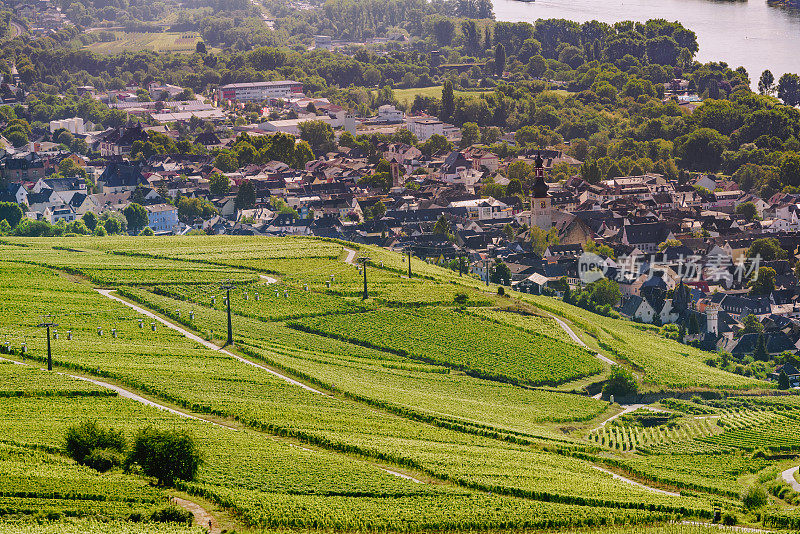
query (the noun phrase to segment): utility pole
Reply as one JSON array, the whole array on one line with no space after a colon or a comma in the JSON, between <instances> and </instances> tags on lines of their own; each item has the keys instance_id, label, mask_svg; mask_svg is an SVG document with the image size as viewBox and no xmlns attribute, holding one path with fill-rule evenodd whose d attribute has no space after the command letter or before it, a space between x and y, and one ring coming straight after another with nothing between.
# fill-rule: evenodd
<instances>
[{"instance_id":1,"label":"utility pole","mask_svg":"<svg viewBox=\"0 0 800 534\"><path fill-rule=\"evenodd\" d=\"M363 279L363 291L362 300L367 300L369 296L367 286L367 264L371 259L368 257L362 257L357 260L362 264L363 274L364 278Z\"/></svg>"},{"instance_id":2,"label":"utility pole","mask_svg":"<svg viewBox=\"0 0 800 534\"><path fill-rule=\"evenodd\" d=\"M486 284L487 288L489 286L490 268L489 261L487 258L484 262L485 264Z\"/></svg>"},{"instance_id":3,"label":"utility pole","mask_svg":"<svg viewBox=\"0 0 800 534\"><path fill-rule=\"evenodd\" d=\"M226 282L220 286L220 289L227 291L227 323L228 329L227 340L226 345L232 345L233 343L232 331L231 308L231 298L230 293L231 289L235 289L236 286L230 282Z\"/></svg>"},{"instance_id":4,"label":"utility pole","mask_svg":"<svg viewBox=\"0 0 800 534\"><path fill-rule=\"evenodd\" d=\"M58 325L50 321L45 321L36 326L48 329L47 330L47 357L48 371L52 371L52 365L51 342L50 337L51 327L58 327ZM53 317L52 315L43 316L45 319L49 319Z\"/></svg>"},{"instance_id":5,"label":"utility pole","mask_svg":"<svg viewBox=\"0 0 800 534\"><path fill-rule=\"evenodd\" d=\"M412 277L411 262L412 255L412 251L411 247L407 247L408 259L408 277L410 278Z\"/></svg>"}]
</instances>

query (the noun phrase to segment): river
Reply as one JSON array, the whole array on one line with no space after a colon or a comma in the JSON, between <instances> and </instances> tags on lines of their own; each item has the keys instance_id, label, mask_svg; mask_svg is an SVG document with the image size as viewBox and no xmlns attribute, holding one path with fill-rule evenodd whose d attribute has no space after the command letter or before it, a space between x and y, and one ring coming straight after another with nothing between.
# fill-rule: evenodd
<instances>
[{"instance_id":1,"label":"river","mask_svg":"<svg viewBox=\"0 0 800 534\"><path fill-rule=\"evenodd\" d=\"M528 3L512 0L493 0L497 21L532 22L540 18L560 18L581 22L596 20L611 23L626 20L643 21L660 18L679 22L696 33L700 49L697 58L701 62L724 61L733 68L745 66L755 87L763 69L771 69L777 81L784 72L800 73L800 10L768 5L765 0L540 0Z\"/></svg>"}]
</instances>

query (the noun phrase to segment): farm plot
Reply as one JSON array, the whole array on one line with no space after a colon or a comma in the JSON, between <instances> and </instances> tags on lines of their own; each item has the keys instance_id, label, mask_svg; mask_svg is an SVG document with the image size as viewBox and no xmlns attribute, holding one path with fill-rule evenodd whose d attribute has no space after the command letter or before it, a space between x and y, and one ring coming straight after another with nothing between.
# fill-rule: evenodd
<instances>
[{"instance_id":1,"label":"farm plot","mask_svg":"<svg viewBox=\"0 0 800 534\"><path fill-rule=\"evenodd\" d=\"M600 372L602 367L591 353L574 345L560 342L544 336L523 332L518 329L471 317L456 311L423 308L411 310L382 310L344 317L337 316L309 318L291 322L289 326L394 352L415 359L448 366L478 377L529 385L556 385Z\"/></svg>"},{"instance_id":2,"label":"farm plot","mask_svg":"<svg viewBox=\"0 0 800 534\"><path fill-rule=\"evenodd\" d=\"M243 513L248 522L261 527L332 530L348 532L435 532L480 531L490 529L513 530L579 528L590 525L613 524L642 524L662 521L668 518L669 514L636 510L614 510L552 503L481 494L432 498L359 499L350 497L314 497L283 495L271 495L229 491L215 496L220 502L229 502Z\"/></svg>"},{"instance_id":3,"label":"farm plot","mask_svg":"<svg viewBox=\"0 0 800 534\"><path fill-rule=\"evenodd\" d=\"M676 488L713 493L736 499L747 489L737 480L744 474L755 473L771 464L768 460L754 459L750 454L732 453L731 454L651 455L644 458L632 458L621 460L615 464L626 471L647 479L667 484Z\"/></svg>"},{"instance_id":4,"label":"farm plot","mask_svg":"<svg viewBox=\"0 0 800 534\"><path fill-rule=\"evenodd\" d=\"M570 321L575 329L582 330L582 339L591 347L599 350L608 357L625 362L644 373L644 379L646 383L671 387L715 387L727 389L742 389L772 387L767 383L713 368L703 362L712 355L698 349L667 339L652 331L630 322L604 317L549 297L520 294L521 298L546 311L551 312Z\"/></svg>"},{"instance_id":5,"label":"farm plot","mask_svg":"<svg viewBox=\"0 0 800 534\"><path fill-rule=\"evenodd\" d=\"M783 417L770 411L736 410L721 410L717 416L699 416L677 419L663 425L646 426L638 425L626 425L616 421L591 433L589 439L603 446L623 451L638 449L653 452L666 445L719 435L727 431L750 428L768 423Z\"/></svg>"},{"instance_id":6,"label":"farm plot","mask_svg":"<svg viewBox=\"0 0 800 534\"><path fill-rule=\"evenodd\" d=\"M95 519L80 519L70 518L57 521L43 522L3 522L0 518L0 530L5 534L202 534L207 531L200 527L190 527L173 523L137 523L126 521L102 521Z\"/></svg>"},{"instance_id":7,"label":"farm plot","mask_svg":"<svg viewBox=\"0 0 800 534\"><path fill-rule=\"evenodd\" d=\"M532 498L586 503L579 492L556 475L530 470L540 458L533 450L492 439L417 422L343 399L310 393L211 350L200 349L176 333L138 328L135 318L120 319L130 310L101 296L82 285L70 282L43 269L4 269L13 291L0 291L1 303L14 309L17 316L9 316L12 323L19 317L59 310L63 314L89 308L100 314L92 317L92 327L74 331L72 342L59 342L56 348L56 363L109 377L195 411L236 419L248 427L271 434L292 437L333 450L359 454L418 471L465 486ZM636 508L651 505L649 493L623 485L584 465L580 471L593 474L590 484L609 488L603 501L591 503L606 507ZM27 435L35 434L33 442L53 443L53 427L30 427L31 413L42 408L37 399L12 399L20 407L9 420L28 425ZM52 402L62 402L48 411L72 421L81 418L69 410L100 415L97 405L82 409L75 399L52 397ZM241 464L264 466L251 459L253 450L226 436L213 447L224 456L241 453ZM93 333L93 324L117 318L117 338ZM662 505L673 511L703 509L696 501L678 499ZM270 487L284 487L296 480L283 473L265 480ZM314 486L314 477L302 480L302 488L329 488L330 479L323 477ZM482 471L489 450L497 459L497 473ZM41 359L44 339L40 336L30 343L32 353ZM363 493L368 485L358 475L352 485ZM78 401L111 402L123 399L84 397ZM356 471L350 461L343 463L346 478ZM276 466L296 466L297 461L273 461ZM217 475L224 481L236 469L226 469ZM264 443L248 437L255 447L266 448ZM4 314L0 322L3 332L9 327ZM146 421L147 417L127 417L131 421ZM32 288L45 286L50 290L33 292ZM248 486L238 478L229 483ZM26 435L11 427L11 435ZM416 484L406 491L421 491Z\"/></svg>"},{"instance_id":8,"label":"farm plot","mask_svg":"<svg viewBox=\"0 0 800 534\"><path fill-rule=\"evenodd\" d=\"M511 310L488 308L476 308L469 311L474 314L488 319L519 328L526 331L546 336L567 343L572 343L571 339L555 320L551 318L538 316Z\"/></svg>"},{"instance_id":9,"label":"farm plot","mask_svg":"<svg viewBox=\"0 0 800 534\"><path fill-rule=\"evenodd\" d=\"M528 436L565 441L567 437L549 432L537 424L543 421L562 422L591 419L606 410L607 403L586 397L523 389L508 384L474 378L441 366L423 363L395 354L291 329L277 323L265 323L244 317L234 317L235 339L240 348L274 366L285 369L296 376L302 376L331 390L340 391L366 402L443 423L449 420L474 426L477 431L483 426L505 431L521 432ZM193 320L188 320L187 307L169 298L142 290L127 289L123 293L150 308L160 311L198 331L224 332L226 317L223 312L204 307L194 308Z\"/></svg>"},{"instance_id":10,"label":"farm plot","mask_svg":"<svg viewBox=\"0 0 800 534\"><path fill-rule=\"evenodd\" d=\"M184 262L175 260L120 256L99 251L74 249L25 247L4 247L2 260L51 267L86 276L95 284L110 286L125 285L192 284L216 282L231 280L239 282L253 282L258 280L258 276L254 273L233 268L202 263Z\"/></svg>"},{"instance_id":11,"label":"farm plot","mask_svg":"<svg viewBox=\"0 0 800 534\"><path fill-rule=\"evenodd\" d=\"M368 309L360 301L348 299L285 284L272 284L258 283L239 286L231 294L231 305L238 315L269 321L295 319L308 316L358 312ZM194 303L220 310L226 309L225 292L220 290L219 285L198 284L194 285L157 286L153 289L154 293L165 295L178 300Z\"/></svg>"}]
</instances>

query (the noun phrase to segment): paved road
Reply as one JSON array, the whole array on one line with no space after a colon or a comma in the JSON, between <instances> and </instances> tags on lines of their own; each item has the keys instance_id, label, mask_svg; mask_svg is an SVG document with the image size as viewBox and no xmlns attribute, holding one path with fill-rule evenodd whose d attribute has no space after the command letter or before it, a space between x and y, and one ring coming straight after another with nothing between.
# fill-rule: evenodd
<instances>
[{"instance_id":1,"label":"paved road","mask_svg":"<svg viewBox=\"0 0 800 534\"><path fill-rule=\"evenodd\" d=\"M671 492L648 486L627 478L605 469L597 466L591 466L595 469L611 475L615 479L635 486L652 492L674 497L680 497L680 493Z\"/></svg>"},{"instance_id":2,"label":"paved road","mask_svg":"<svg viewBox=\"0 0 800 534\"><path fill-rule=\"evenodd\" d=\"M326 394L267 367L258 364L235 354L219 347L213 343L202 338L188 331L145 309L111 294L111 290L95 289L100 294L125 305L133 309L139 313L157 321L167 327L176 331L207 348L224 354L240 362L265 371L293 385L297 386L314 393L322 395Z\"/></svg>"},{"instance_id":3,"label":"paved road","mask_svg":"<svg viewBox=\"0 0 800 534\"><path fill-rule=\"evenodd\" d=\"M793 467L782 472L779 478L788 483L793 490L800 492L800 483L798 483L794 476L797 471L800 470L800 467Z\"/></svg>"},{"instance_id":4,"label":"paved road","mask_svg":"<svg viewBox=\"0 0 800 534\"><path fill-rule=\"evenodd\" d=\"M344 250L347 252L347 256L344 261L349 264L354 265L356 265L354 261L354 259L357 253L357 251L345 248Z\"/></svg>"},{"instance_id":5,"label":"paved road","mask_svg":"<svg viewBox=\"0 0 800 534\"><path fill-rule=\"evenodd\" d=\"M273 284L278 282L278 280L274 278L264 275L259 275L259 277L267 282L267 284Z\"/></svg>"},{"instance_id":6,"label":"paved road","mask_svg":"<svg viewBox=\"0 0 800 534\"><path fill-rule=\"evenodd\" d=\"M546 312L549 316L553 318L559 325L568 335L573 341L583 347L588 349L588 347L574 332L565 322L556 316L548 312ZM601 361L609 365L614 366L618 365L616 362L606 357L599 353L596 353L595 356Z\"/></svg>"}]
</instances>

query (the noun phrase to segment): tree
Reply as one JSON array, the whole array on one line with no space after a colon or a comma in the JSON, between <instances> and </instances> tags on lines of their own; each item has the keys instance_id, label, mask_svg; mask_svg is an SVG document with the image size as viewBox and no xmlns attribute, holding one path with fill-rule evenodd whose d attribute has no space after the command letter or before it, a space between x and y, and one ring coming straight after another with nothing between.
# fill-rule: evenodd
<instances>
[{"instance_id":1,"label":"tree","mask_svg":"<svg viewBox=\"0 0 800 534\"><path fill-rule=\"evenodd\" d=\"M714 172L719 169L723 152L729 143L729 139L715 130L708 128L700 128L691 133L678 139L676 145L676 151L681 158L682 165L692 170Z\"/></svg>"},{"instance_id":2,"label":"tree","mask_svg":"<svg viewBox=\"0 0 800 534\"><path fill-rule=\"evenodd\" d=\"M148 237L156 235L156 234L153 230L153 229L148 226L145 226L143 230L139 233L139 235L144 237Z\"/></svg>"},{"instance_id":3,"label":"tree","mask_svg":"<svg viewBox=\"0 0 800 534\"><path fill-rule=\"evenodd\" d=\"M749 284L750 288L749 296L763 296L770 295L775 289L776 272L773 268L767 267L760 267L757 274Z\"/></svg>"},{"instance_id":4,"label":"tree","mask_svg":"<svg viewBox=\"0 0 800 534\"><path fill-rule=\"evenodd\" d=\"M745 334L754 333L761 333L764 329L763 325L754 314L749 314L742 320L743 328L736 333L736 337L739 337Z\"/></svg>"},{"instance_id":5,"label":"tree","mask_svg":"<svg viewBox=\"0 0 800 534\"><path fill-rule=\"evenodd\" d=\"M591 295L591 299L595 306L616 306L617 302L622 298L622 293L619 288L619 284L609 278L601 278L586 286L586 290Z\"/></svg>"},{"instance_id":6,"label":"tree","mask_svg":"<svg viewBox=\"0 0 800 534\"><path fill-rule=\"evenodd\" d=\"M777 91L779 97L786 105L793 106L800 104L800 77L796 74L786 73L780 78Z\"/></svg>"},{"instance_id":7,"label":"tree","mask_svg":"<svg viewBox=\"0 0 800 534\"><path fill-rule=\"evenodd\" d=\"M378 200L372 207L372 212L373 218L377 219L381 219L386 213L387 209L385 205L382 200Z\"/></svg>"},{"instance_id":8,"label":"tree","mask_svg":"<svg viewBox=\"0 0 800 534\"><path fill-rule=\"evenodd\" d=\"M448 151L452 148L452 145L446 137L438 134L433 134L419 149L428 156L441 152Z\"/></svg>"},{"instance_id":9,"label":"tree","mask_svg":"<svg viewBox=\"0 0 800 534\"><path fill-rule=\"evenodd\" d=\"M782 248L779 241L774 238L763 238L753 241L747 252L747 257L750 258L760 257L760 261L770 261L786 259L788 255L787 251Z\"/></svg>"},{"instance_id":10,"label":"tree","mask_svg":"<svg viewBox=\"0 0 800 534\"><path fill-rule=\"evenodd\" d=\"M696 313L691 313L689 321L689 325L688 330L689 335L699 335L699 324Z\"/></svg>"},{"instance_id":11,"label":"tree","mask_svg":"<svg viewBox=\"0 0 800 534\"><path fill-rule=\"evenodd\" d=\"M495 48L495 58L494 56L495 64L494 62L495 74L501 78L505 71L506 63L506 50L503 44L499 43Z\"/></svg>"},{"instance_id":12,"label":"tree","mask_svg":"<svg viewBox=\"0 0 800 534\"><path fill-rule=\"evenodd\" d=\"M468 147L479 142L480 138L480 130L477 124L473 122L468 122L463 124L462 131L462 136L461 147Z\"/></svg>"},{"instance_id":13,"label":"tree","mask_svg":"<svg viewBox=\"0 0 800 534\"><path fill-rule=\"evenodd\" d=\"M547 61L542 55L539 54L532 56L528 63L526 70L530 76L534 78L538 78L542 76L547 70Z\"/></svg>"},{"instance_id":14,"label":"tree","mask_svg":"<svg viewBox=\"0 0 800 534\"><path fill-rule=\"evenodd\" d=\"M149 217L146 208L136 203L131 203L123 209L123 214L127 220L130 233L135 235L149 223Z\"/></svg>"},{"instance_id":15,"label":"tree","mask_svg":"<svg viewBox=\"0 0 800 534\"><path fill-rule=\"evenodd\" d=\"M239 187L235 201L235 206L237 210L250 209L254 208L256 204L256 194L254 184L249 180L244 180Z\"/></svg>"},{"instance_id":16,"label":"tree","mask_svg":"<svg viewBox=\"0 0 800 534\"><path fill-rule=\"evenodd\" d=\"M433 234L436 235L448 236L450 232L450 224L442 213L434 226L433 230Z\"/></svg>"},{"instance_id":17,"label":"tree","mask_svg":"<svg viewBox=\"0 0 800 534\"><path fill-rule=\"evenodd\" d=\"M301 139L307 142L310 146L313 153L318 157L332 151L336 148L333 131L330 125L326 122L319 120L313 120L300 123L299 127L301 134Z\"/></svg>"},{"instance_id":18,"label":"tree","mask_svg":"<svg viewBox=\"0 0 800 534\"><path fill-rule=\"evenodd\" d=\"M214 166L223 172L235 172L239 168L239 164L236 155L229 150L221 150L216 157L214 161Z\"/></svg>"},{"instance_id":19,"label":"tree","mask_svg":"<svg viewBox=\"0 0 800 534\"><path fill-rule=\"evenodd\" d=\"M89 230L93 232L97 228L98 222L97 216L93 212L89 211L82 216L83 220Z\"/></svg>"},{"instance_id":20,"label":"tree","mask_svg":"<svg viewBox=\"0 0 800 534\"><path fill-rule=\"evenodd\" d=\"M304 169L307 162L314 160L314 155L310 146L306 141L301 141L295 146L294 155L294 160L293 164L296 169Z\"/></svg>"},{"instance_id":21,"label":"tree","mask_svg":"<svg viewBox=\"0 0 800 534\"><path fill-rule=\"evenodd\" d=\"M769 361L769 355L766 348L764 333L762 332L758 334L756 345L753 354L753 359L759 361Z\"/></svg>"},{"instance_id":22,"label":"tree","mask_svg":"<svg viewBox=\"0 0 800 534\"><path fill-rule=\"evenodd\" d=\"M759 92L763 95L771 95L774 91L774 83L775 79L773 75L770 70L764 70L760 77L758 85Z\"/></svg>"},{"instance_id":23,"label":"tree","mask_svg":"<svg viewBox=\"0 0 800 534\"><path fill-rule=\"evenodd\" d=\"M229 178L220 173L214 173L209 178L209 189L212 197L223 197L230 192L230 183Z\"/></svg>"},{"instance_id":24,"label":"tree","mask_svg":"<svg viewBox=\"0 0 800 534\"><path fill-rule=\"evenodd\" d=\"M196 44L196 48L195 52L199 54L205 55L207 53L207 49L205 43L202 41L198 41Z\"/></svg>"},{"instance_id":25,"label":"tree","mask_svg":"<svg viewBox=\"0 0 800 534\"><path fill-rule=\"evenodd\" d=\"M133 447L127 461L128 466L136 464L140 466L144 474L156 478L160 486L171 486L176 479L189 481L193 480L203 460L191 434L184 431L168 430L163 431L149 425L137 433L134 440Z\"/></svg>"},{"instance_id":26,"label":"tree","mask_svg":"<svg viewBox=\"0 0 800 534\"><path fill-rule=\"evenodd\" d=\"M439 45L443 46L447 46L451 45L455 32L455 25L451 18L440 18L433 23L434 34Z\"/></svg>"},{"instance_id":27,"label":"tree","mask_svg":"<svg viewBox=\"0 0 800 534\"><path fill-rule=\"evenodd\" d=\"M735 210L735 214L743 216L747 221L752 221L758 219L759 217L757 209L755 205L752 201L748 201L738 205Z\"/></svg>"},{"instance_id":28,"label":"tree","mask_svg":"<svg viewBox=\"0 0 800 534\"><path fill-rule=\"evenodd\" d=\"M441 113L439 118L443 121L446 121L451 119L455 110L455 102L453 86L452 82L450 80L446 80L443 87L442 96Z\"/></svg>"},{"instance_id":29,"label":"tree","mask_svg":"<svg viewBox=\"0 0 800 534\"><path fill-rule=\"evenodd\" d=\"M23 211L19 205L13 202L0 202L0 220L6 220L11 228L14 229L19 223L24 215Z\"/></svg>"},{"instance_id":30,"label":"tree","mask_svg":"<svg viewBox=\"0 0 800 534\"><path fill-rule=\"evenodd\" d=\"M669 239L659 244L658 247L659 252L661 252L668 247L679 247L683 244L680 240L674 239Z\"/></svg>"},{"instance_id":31,"label":"tree","mask_svg":"<svg viewBox=\"0 0 800 534\"><path fill-rule=\"evenodd\" d=\"M781 371L778 377L778 387L781 389L786 390L790 388L791 386L789 378L785 370L781 369Z\"/></svg>"},{"instance_id":32,"label":"tree","mask_svg":"<svg viewBox=\"0 0 800 534\"><path fill-rule=\"evenodd\" d=\"M628 396L634 394L638 391L638 385L635 378L631 372L619 365L612 367L609 378L603 388L603 393L608 396L612 395L622 397Z\"/></svg>"},{"instance_id":33,"label":"tree","mask_svg":"<svg viewBox=\"0 0 800 534\"><path fill-rule=\"evenodd\" d=\"M497 284L505 285L507 286L511 284L511 271L507 264L501 261L497 261L494 266L491 275L491 282Z\"/></svg>"},{"instance_id":34,"label":"tree","mask_svg":"<svg viewBox=\"0 0 800 534\"><path fill-rule=\"evenodd\" d=\"M506 188L506 195L510 196L515 195L523 195L524 193L522 183L518 178L515 178L510 180Z\"/></svg>"}]
</instances>

